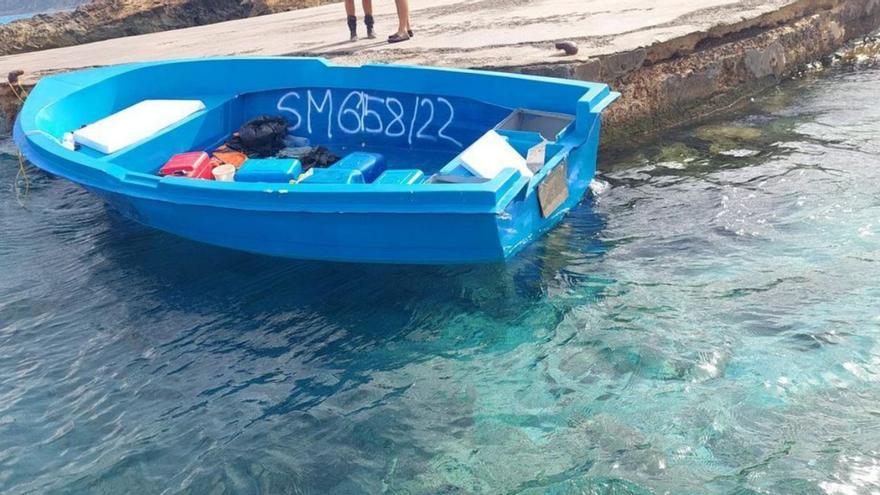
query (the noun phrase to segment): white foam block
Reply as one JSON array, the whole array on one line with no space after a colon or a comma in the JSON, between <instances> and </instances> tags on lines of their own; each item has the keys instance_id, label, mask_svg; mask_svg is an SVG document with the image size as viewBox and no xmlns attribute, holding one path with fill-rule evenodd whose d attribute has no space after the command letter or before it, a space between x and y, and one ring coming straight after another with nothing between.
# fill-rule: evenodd
<instances>
[{"instance_id":1,"label":"white foam block","mask_svg":"<svg viewBox=\"0 0 880 495\"><path fill-rule=\"evenodd\" d=\"M509 144L505 138L493 130L485 134L459 155L459 160L466 169L476 176L488 179L495 178L504 168L513 168L520 171L522 175L529 178L533 176L533 172L528 168L526 159Z\"/></svg>"},{"instance_id":2,"label":"white foam block","mask_svg":"<svg viewBox=\"0 0 880 495\"><path fill-rule=\"evenodd\" d=\"M74 132L76 142L107 154L113 153L152 136L160 131L181 121L193 114L204 109L204 102L197 100L145 100L80 129Z\"/></svg>"}]
</instances>

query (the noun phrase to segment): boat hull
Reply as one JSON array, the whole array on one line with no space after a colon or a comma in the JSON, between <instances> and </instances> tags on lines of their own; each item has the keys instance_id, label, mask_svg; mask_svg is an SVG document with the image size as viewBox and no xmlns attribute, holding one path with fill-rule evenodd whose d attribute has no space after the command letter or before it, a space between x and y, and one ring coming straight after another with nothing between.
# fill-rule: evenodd
<instances>
[{"instance_id":1,"label":"boat hull","mask_svg":"<svg viewBox=\"0 0 880 495\"><path fill-rule=\"evenodd\" d=\"M584 197L595 170L595 141L573 153L569 162L569 199L549 218L542 217L536 194L529 201L513 202L503 211L495 213L479 213L319 212L272 211L232 208L174 202L153 197L139 197L92 185L85 185L88 181L76 175L75 165L43 160L16 131L16 139L23 150L43 170L78 183L123 216L138 223L198 242L264 255L301 259L350 262L400 264L466 264L503 262L560 222L566 213Z\"/></svg>"},{"instance_id":2,"label":"boat hull","mask_svg":"<svg viewBox=\"0 0 880 495\"><path fill-rule=\"evenodd\" d=\"M336 68L324 61L258 60L188 61L110 69L108 73L84 74L67 81L38 86L31 98L51 102L41 109L38 103L26 106L15 125L14 136L21 151L35 166L83 186L123 215L144 225L200 242L263 255L330 261L413 264L501 263L557 224L584 196L595 171L602 110L617 96L602 85L465 71L394 67ZM380 121L383 116L366 108L366 103L385 102L387 109L413 108L409 140L424 137L427 151L444 154L442 139L461 146L481 133L476 117L492 121L508 111L501 103L516 95L528 95L534 105L541 99L525 89L533 88L553 94L556 87L564 88L567 98L550 111L561 111L565 104L576 106L577 119L551 143L553 156L533 178L508 168L488 182L478 184L358 185L221 183L174 177L159 177L149 172L167 155L206 146L250 114L274 108L291 110L309 133L339 134L336 125L357 131L347 137L351 141L381 142L366 124ZM66 150L58 145L58 134L76 124L68 114L101 95L88 93L97 80L101 85L141 70L185 74L213 64L237 64L288 76L268 92L249 88L228 88L228 95L211 100L208 110L154 140L108 157L92 156ZM406 93L384 93L374 87L367 90L349 90L355 70L361 70L379 85L385 71L393 71ZM315 92L326 96L326 105L306 90L295 90L306 75L272 70L279 64L314 72L311 77L328 74L323 80L337 89ZM440 78L477 81L484 86L444 87L455 95L441 96L426 92L425 84ZM557 195L550 210L542 203L540 188L549 182L554 172L565 193ZM437 117L447 126L434 128L429 125L440 102L468 117L453 122L452 116ZM514 131L506 135L524 151L539 134ZM358 118L339 95L365 104ZM511 83L507 97L493 84L496 79ZM333 100L343 104L333 115ZM438 172L454 171L453 162ZM417 120L419 115L429 115L424 124ZM306 105L294 109L290 100ZM292 98L298 91L308 98ZM81 84L79 93L68 88ZM159 96L173 92L168 87ZM368 85L362 77L357 84Z\"/></svg>"},{"instance_id":3,"label":"boat hull","mask_svg":"<svg viewBox=\"0 0 880 495\"><path fill-rule=\"evenodd\" d=\"M497 236L496 216L487 214L421 214L337 212L333 213L317 213L274 211L253 211L207 206L174 204L156 200L135 198L99 190L91 190L123 215L142 224L193 240L233 249L264 255L315 260L378 263L431 264L483 263L503 260L506 256Z\"/></svg>"}]
</instances>

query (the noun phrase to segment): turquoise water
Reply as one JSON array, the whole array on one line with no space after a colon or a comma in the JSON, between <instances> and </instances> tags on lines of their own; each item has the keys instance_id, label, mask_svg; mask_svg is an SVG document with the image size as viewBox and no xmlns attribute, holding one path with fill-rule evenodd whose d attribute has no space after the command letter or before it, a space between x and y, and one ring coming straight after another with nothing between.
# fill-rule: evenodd
<instances>
[{"instance_id":1,"label":"turquoise water","mask_svg":"<svg viewBox=\"0 0 880 495\"><path fill-rule=\"evenodd\" d=\"M17 20L26 19L42 14L54 14L67 11L63 8L59 10L56 5L56 9L52 10L48 10L37 12L26 13L22 14L0 15L0 25L10 23Z\"/></svg>"},{"instance_id":2,"label":"turquoise water","mask_svg":"<svg viewBox=\"0 0 880 495\"><path fill-rule=\"evenodd\" d=\"M0 25L9 23L17 20L24 19L34 16L36 14L17 14L15 15L10 15L0 16Z\"/></svg>"},{"instance_id":3,"label":"turquoise water","mask_svg":"<svg viewBox=\"0 0 880 495\"><path fill-rule=\"evenodd\" d=\"M326 264L255 257L188 242L127 222L75 186L30 169L31 189L21 208L12 189L18 161L0 156L0 493L490 493L859 494L880 492L880 105L880 69L840 71L792 83L759 98L746 111L671 134L626 153L606 153L594 195L545 238L505 266L416 268Z\"/></svg>"}]
</instances>

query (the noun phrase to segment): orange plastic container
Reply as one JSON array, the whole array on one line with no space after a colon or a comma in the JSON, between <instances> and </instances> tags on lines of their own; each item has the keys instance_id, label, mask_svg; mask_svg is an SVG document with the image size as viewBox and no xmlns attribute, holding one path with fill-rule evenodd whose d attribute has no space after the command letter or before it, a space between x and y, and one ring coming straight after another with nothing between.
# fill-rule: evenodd
<instances>
[{"instance_id":1,"label":"orange plastic container","mask_svg":"<svg viewBox=\"0 0 880 495\"><path fill-rule=\"evenodd\" d=\"M213 153L213 157L224 163L234 165L238 170L242 165L248 158L244 153L230 150L218 150Z\"/></svg>"}]
</instances>

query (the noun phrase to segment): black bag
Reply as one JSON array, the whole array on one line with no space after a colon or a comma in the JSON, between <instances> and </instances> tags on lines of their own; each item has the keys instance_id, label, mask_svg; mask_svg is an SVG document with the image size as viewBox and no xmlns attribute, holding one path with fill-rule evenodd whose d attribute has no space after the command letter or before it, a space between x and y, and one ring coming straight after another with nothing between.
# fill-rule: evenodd
<instances>
[{"instance_id":1,"label":"black bag","mask_svg":"<svg viewBox=\"0 0 880 495\"><path fill-rule=\"evenodd\" d=\"M243 152L249 156L262 157L271 157L285 147L284 139L287 134L288 123L284 117L264 115L251 120L246 123L240 128L238 138L239 151Z\"/></svg>"},{"instance_id":2,"label":"black bag","mask_svg":"<svg viewBox=\"0 0 880 495\"><path fill-rule=\"evenodd\" d=\"M337 162L340 158L328 149L322 146L318 146L302 156L300 158L304 172L312 168L325 168Z\"/></svg>"}]
</instances>

